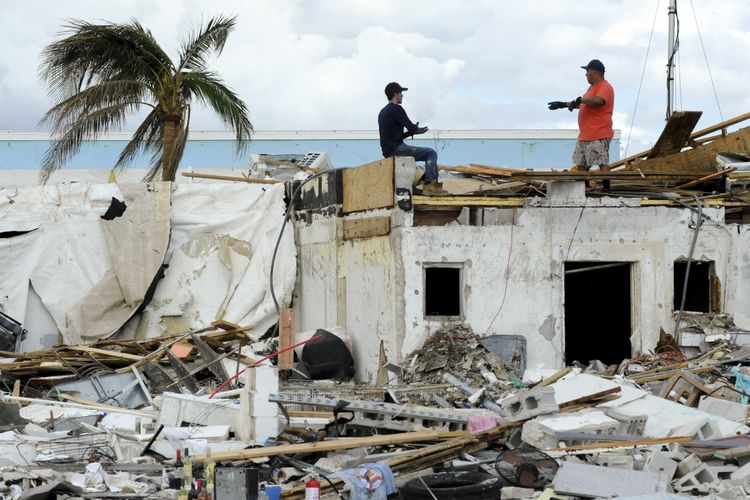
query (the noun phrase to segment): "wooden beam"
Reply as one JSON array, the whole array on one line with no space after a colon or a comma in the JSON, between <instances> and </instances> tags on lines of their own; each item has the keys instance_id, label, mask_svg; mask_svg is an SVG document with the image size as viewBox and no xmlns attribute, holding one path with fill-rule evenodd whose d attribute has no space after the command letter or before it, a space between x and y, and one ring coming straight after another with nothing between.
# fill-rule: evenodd
<instances>
[{"instance_id":1,"label":"wooden beam","mask_svg":"<svg viewBox=\"0 0 750 500\"><path fill-rule=\"evenodd\" d=\"M139 361L143 359L143 356L134 355L115 351L111 351L87 346L76 345L74 346L66 346L60 349L62 351L75 351L100 355L120 359L132 361Z\"/></svg>"},{"instance_id":2,"label":"wooden beam","mask_svg":"<svg viewBox=\"0 0 750 500\"><path fill-rule=\"evenodd\" d=\"M678 186L677 189L685 189L696 185L706 181L721 177L733 171L737 170L737 167L732 167L721 171L707 175L698 179L694 180L682 185Z\"/></svg>"},{"instance_id":3,"label":"wooden beam","mask_svg":"<svg viewBox=\"0 0 750 500\"><path fill-rule=\"evenodd\" d=\"M687 436L679 437L655 438L627 441L614 441L567 447L543 449L542 452L571 452L614 448L624 448L650 446L656 445L678 443L691 441L694 438ZM604 440L607 436L602 436Z\"/></svg>"},{"instance_id":4,"label":"wooden beam","mask_svg":"<svg viewBox=\"0 0 750 500\"><path fill-rule=\"evenodd\" d=\"M194 173L184 172L181 174L186 177L219 180L263 184L276 184L281 183L284 181L273 179L264 179L245 177L227 176L211 174Z\"/></svg>"},{"instance_id":5,"label":"wooden beam","mask_svg":"<svg viewBox=\"0 0 750 500\"><path fill-rule=\"evenodd\" d=\"M535 386L533 387L544 387L549 385L557 381L572 371L572 367L565 367L548 377L544 379Z\"/></svg>"},{"instance_id":6,"label":"wooden beam","mask_svg":"<svg viewBox=\"0 0 750 500\"><path fill-rule=\"evenodd\" d=\"M441 440L444 433L431 430L429 431L411 432L371 436L360 438L346 438L317 442L275 446L216 453L212 453L212 459L217 460L247 460L282 455L291 455L301 453L312 453L359 448L359 447L378 446ZM193 459L200 463L205 460L206 454L196 454Z\"/></svg>"},{"instance_id":7,"label":"wooden beam","mask_svg":"<svg viewBox=\"0 0 750 500\"><path fill-rule=\"evenodd\" d=\"M281 310L279 320L279 343L278 368L282 370L293 370L293 365L294 349L284 350L292 346L294 342L293 335L293 309L287 308Z\"/></svg>"}]
</instances>

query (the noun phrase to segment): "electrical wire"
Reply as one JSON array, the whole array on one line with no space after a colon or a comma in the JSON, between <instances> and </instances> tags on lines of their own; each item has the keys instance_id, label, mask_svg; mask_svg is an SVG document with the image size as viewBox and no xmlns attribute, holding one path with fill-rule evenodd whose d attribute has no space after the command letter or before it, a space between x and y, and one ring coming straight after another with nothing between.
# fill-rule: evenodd
<instances>
[{"instance_id":1,"label":"electrical wire","mask_svg":"<svg viewBox=\"0 0 750 500\"><path fill-rule=\"evenodd\" d=\"M673 338L677 340L678 336L679 327L682 317L686 299L689 275L693 255L699 232L703 223L702 206L700 201L696 195L693 196L697 204L699 215L695 228L688 257L683 287L680 307L675 324L673 335Z\"/></svg>"},{"instance_id":2,"label":"electrical wire","mask_svg":"<svg viewBox=\"0 0 750 500\"><path fill-rule=\"evenodd\" d=\"M724 120L723 114L720 105L718 96L710 68L706 51L702 38L698 23L697 15L696 15L692 0L690 0L690 3L694 18L699 39L703 53L707 68L714 95L719 113L722 122Z\"/></svg>"},{"instance_id":3,"label":"electrical wire","mask_svg":"<svg viewBox=\"0 0 750 500\"><path fill-rule=\"evenodd\" d=\"M507 261L504 276L504 280L505 280L502 300L499 307L492 320L488 326L483 336L486 337L499 314L503 308L506 300L510 269L510 264L513 247L515 221L516 215L516 208L513 208L513 216L510 231L510 240Z\"/></svg>"},{"instance_id":4,"label":"electrical wire","mask_svg":"<svg viewBox=\"0 0 750 500\"><path fill-rule=\"evenodd\" d=\"M660 2L659 0L657 4L651 31L645 57L644 60L642 72L632 116L630 127L624 153L623 156L626 157L630 143L635 118L638 106L639 99L645 74L646 67L651 46Z\"/></svg>"}]
</instances>

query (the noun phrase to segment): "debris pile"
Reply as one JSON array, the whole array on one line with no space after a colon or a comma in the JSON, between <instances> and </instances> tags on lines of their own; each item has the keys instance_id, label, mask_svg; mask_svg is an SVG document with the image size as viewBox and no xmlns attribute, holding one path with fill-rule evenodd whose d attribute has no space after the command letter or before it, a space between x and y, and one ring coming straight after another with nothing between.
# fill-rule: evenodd
<instances>
[{"instance_id":1,"label":"debris pile","mask_svg":"<svg viewBox=\"0 0 750 500\"><path fill-rule=\"evenodd\" d=\"M499 349L463 324L448 324L405 359L400 378L378 387L339 380L280 379L276 353L256 354L253 349L268 350L271 344L252 341L240 326L224 324L160 339L103 341L91 346L63 346L31 353L1 352L0 455L1 493L7 498L33 498L54 494L61 498L169 498L212 494L212 498L304 498L306 488L357 499L398 495L402 498L449 498L442 492L459 489L465 498L652 497L660 493L746 498L750 493L750 403L750 350L719 334L719 344L709 339L719 329L735 331L731 318L688 315L682 333L700 328L705 341L695 346L699 354L687 357L665 333L657 353L643 354L609 368L593 361L586 369L539 370L515 375L526 352L505 338L514 349ZM320 329L303 342L312 343L331 333Z\"/></svg>"}]
</instances>

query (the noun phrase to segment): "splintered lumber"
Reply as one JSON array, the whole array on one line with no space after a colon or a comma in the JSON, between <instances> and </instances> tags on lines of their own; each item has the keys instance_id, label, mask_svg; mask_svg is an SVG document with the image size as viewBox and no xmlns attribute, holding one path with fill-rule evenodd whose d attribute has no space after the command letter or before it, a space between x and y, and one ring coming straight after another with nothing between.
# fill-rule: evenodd
<instances>
[{"instance_id":1,"label":"splintered lumber","mask_svg":"<svg viewBox=\"0 0 750 500\"><path fill-rule=\"evenodd\" d=\"M403 472L419 470L433 466L459 456L463 452L469 452L476 451L487 447L487 443L499 438L508 429L522 425L524 422L505 422L497 428L484 433L473 435L468 434L445 441L427 446L383 461L395 472ZM304 484L296 487L288 489L282 491L282 498L304 498ZM331 482L336 485L343 484L343 480L331 478ZM331 484L321 483L321 489L329 488ZM441 433L444 435L449 433Z\"/></svg>"},{"instance_id":2,"label":"splintered lumber","mask_svg":"<svg viewBox=\"0 0 750 500\"><path fill-rule=\"evenodd\" d=\"M732 167L721 171L707 175L698 179L692 181L684 184L677 187L677 189L685 189L696 185L706 181L721 177L738 169L736 167Z\"/></svg>"},{"instance_id":3,"label":"splintered lumber","mask_svg":"<svg viewBox=\"0 0 750 500\"><path fill-rule=\"evenodd\" d=\"M674 436L676 437L658 438L651 438L628 441L613 441L566 447L544 449L540 451L547 453L553 453L562 452L575 454L577 452L616 448L631 448L678 443L691 442L693 438L689 436ZM602 437L606 440L606 435Z\"/></svg>"},{"instance_id":4,"label":"splintered lumber","mask_svg":"<svg viewBox=\"0 0 750 500\"><path fill-rule=\"evenodd\" d=\"M245 177L227 176L211 174L192 173L184 172L181 174L186 177L219 180L224 180L228 181L252 183L265 184L276 184L284 181L273 179L265 179Z\"/></svg>"},{"instance_id":5,"label":"splintered lumber","mask_svg":"<svg viewBox=\"0 0 750 500\"><path fill-rule=\"evenodd\" d=\"M710 133L725 129L730 126L741 122L750 119L750 113L746 113L717 124L693 133L689 136L688 141L697 139ZM652 153L652 149L644 151L614 162L609 167L613 169L620 167L636 160L644 158L648 156ZM717 136L718 140L721 136Z\"/></svg>"},{"instance_id":6,"label":"splintered lumber","mask_svg":"<svg viewBox=\"0 0 750 500\"><path fill-rule=\"evenodd\" d=\"M265 447L226 452L212 453L213 460L249 460L273 456L297 454L350 449L369 446L380 446L438 440L444 439L446 434L434 430L426 431L412 432L372 436L361 438L347 438L317 442ZM199 462L205 461L205 454L197 454L193 459Z\"/></svg>"},{"instance_id":7,"label":"splintered lumber","mask_svg":"<svg viewBox=\"0 0 750 500\"><path fill-rule=\"evenodd\" d=\"M502 167L494 167L483 165L471 164L467 166L439 166L439 170L461 173L471 175L497 177L509 177L514 173L525 172L525 170L521 169Z\"/></svg>"},{"instance_id":8,"label":"splintered lumber","mask_svg":"<svg viewBox=\"0 0 750 500\"><path fill-rule=\"evenodd\" d=\"M585 396L578 398L573 400L567 401L559 405L560 408L566 408L597 401L598 400L620 393L621 388L618 386Z\"/></svg>"},{"instance_id":9,"label":"splintered lumber","mask_svg":"<svg viewBox=\"0 0 750 500\"><path fill-rule=\"evenodd\" d=\"M104 356L126 360L131 361L139 361L144 357L141 356L124 353L117 351L113 351L96 348L93 347L76 345L77 346L65 346L64 350L69 350L83 352L87 353L98 354Z\"/></svg>"},{"instance_id":10,"label":"splintered lumber","mask_svg":"<svg viewBox=\"0 0 750 500\"><path fill-rule=\"evenodd\" d=\"M535 387L544 387L553 383L557 381L572 371L572 367L566 367L539 382Z\"/></svg>"}]
</instances>

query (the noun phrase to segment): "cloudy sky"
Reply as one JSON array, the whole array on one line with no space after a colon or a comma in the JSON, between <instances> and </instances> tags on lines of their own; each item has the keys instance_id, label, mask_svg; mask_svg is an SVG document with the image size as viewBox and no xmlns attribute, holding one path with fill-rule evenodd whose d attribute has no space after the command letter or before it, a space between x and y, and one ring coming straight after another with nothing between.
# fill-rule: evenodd
<instances>
[{"instance_id":1,"label":"cloudy sky","mask_svg":"<svg viewBox=\"0 0 750 500\"><path fill-rule=\"evenodd\" d=\"M667 0L378 0L157 0L61 1L26 0L22 2L4 2L0 24L0 130L34 130L50 103L36 75L41 48L58 37L66 19L124 21L135 18L151 29L159 42L173 54L186 33L202 20L217 14L238 15L238 24L223 53L210 64L248 104L256 130L375 130L376 114L385 102L383 86L393 79L410 88L403 103L411 118L436 129L576 129L576 113L546 110L547 100L569 100L583 93L587 86L581 66L594 57L602 60L607 68L606 76L616 90L614 127L621 129L623 147L631 135L628 155L651 146L663 126L666 104ZM750 64L750 0L678 0L680 35L676 109L704 111L698 128L750 111ZM193 110L193 130L222 130L222 125L207 112ZM714 85L709 76L704 48Z\"/></svg>"}]
</instances>

